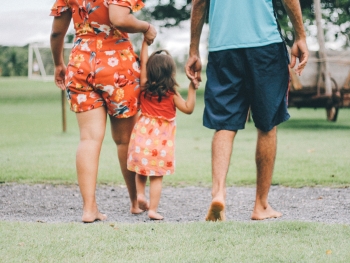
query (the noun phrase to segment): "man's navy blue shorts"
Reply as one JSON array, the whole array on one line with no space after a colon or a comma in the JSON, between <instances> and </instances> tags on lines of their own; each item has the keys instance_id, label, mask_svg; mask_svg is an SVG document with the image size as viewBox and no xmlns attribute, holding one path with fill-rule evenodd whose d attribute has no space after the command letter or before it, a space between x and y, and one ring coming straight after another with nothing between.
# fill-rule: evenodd
<instances>
[{"instance_id":1,"label":"man's navy blue shorts","mask_svg":"<svg viewBox=\"0 0 350 263\"><path fill-rule=\"evenodd\" d=\"M282 122L288 120L290 116L287 110L287 98L289 82L289 72L288 68L289 60L287 51L284 42L260 47L233 49L221 51L210 52L208 58L207 71L207 81L205 91L205 105L203 121L204 126L212 129L221 130L228 130L235 131L240 129L244 129L249 108L251 109L252 118L257 128L265 132L269 131L274 127Z\"/></svg>"}]
</instances>

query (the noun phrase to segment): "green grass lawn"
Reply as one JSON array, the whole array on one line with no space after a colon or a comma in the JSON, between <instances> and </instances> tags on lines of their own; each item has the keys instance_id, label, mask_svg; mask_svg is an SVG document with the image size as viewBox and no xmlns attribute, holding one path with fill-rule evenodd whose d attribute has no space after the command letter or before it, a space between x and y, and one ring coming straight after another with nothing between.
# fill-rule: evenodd
<instances>
[{"instance_id":1,"label":"green grass lawn","mask_svg":"<svg viewBox=\"0 0 350 263\"><path fill-rule=\"evenodd\" d=\"M79 136L74 112L67 111L68 131L63 134L61 126L61 115L60 92L52 83L10 78L12 79L0 79L0 109L2 113L0 119L1 126L0 157L2 169L0 180L6 182L27 182L36 183L41 182L70 183L76 182L74 158ZM326 122L324 109L290 109L292 117L289 121L279 126L278 152L273 183L293 186L316 185L349 185L350 179L349 159L350 155L349 147L350 115L349 109L340 109L339 120L335 123ZM177 154L177 165L176 174L166 178L165 183L173 185L195 185L199 184L206 185L211 183L210 166L210 154L212 131L202 127L203 95L199 92L195 111L190 117L178 112ZM247 123L246 129L238 133L235 143L228 180L229 185L250 185L255 183L255 175L254 154L256 139L256 133L253 123ZM99 179L99 183L113 183L122 184L123 180L120 173L114 144L108 128L101 156Z\"/></svg>"},{"instance_id":2,"label":"green grass lawn","mask_svg":"<svg viewBox=\"0 0 350 263\"><path fill-rule=\"evenodd\" d=\"M181 224L168 223L130 224L109 224L105 223L89 224L54 224L11 222L0 223L0 262L318 262L350 262L350 227L345 225L293 222L259 222L243 223L237 222L215 223L204 222ZM75 151L80 137L74 114L67 111L68 129L66 133L62 133L60 92L53 83L28 80L24 78L0 78L0 182L76 184L75 163ZM335 187L345 187L350 185L350 135L350 109L341 109L337 123L326 122L325 109L290 109L291 120L279 126L277 163L272 184L296 187L317 185ZM166 184L178 186L197 185L209 186L211 182L210 149L213 132L202 127L203 90L198 92L196 111L190 116L178 113L177 153L177 173L164 179ZM255 185L254 153L256 141L256 131L253 123L247 123L245 130L238 133L234 147L228 179L228 185ZM101 155L99 174L99 184L124 184L118 165L115 146L107 131Z\"/></svg>"},{"instance_id":3,"label":"green grass lawn","mask_svg":"<svg viewBox=\"0 0 350 263\"><path fill-rule=\"evenodd\" d=\"M1 262L201 262L316 262L349 262L350 256L350 227L343 225L329 225L318 223L279 222L275 223L264 222L242 223L235 222L219 223L197 223L175 224L162 223L138 224L79 224L75 223L67 224L17 223L0 222L0 230L2 243L0 247Z\"/></svg>"},{"instance_id":4,"label":"green grass lawn","mask_svg":"<svg viewBox=\"0 0 350 263\"><path fill-rule=\"evenodd\" d=\"M78 129L74 113L67 110L67 133L62 133L61 114L61 103L60 90L50 82L31 81L25 78L0 78L0 124L0 148L1 182L41 183L45 182L56 183L76 183L75 164L75 153L79 138ZM341 109L336 123L326 121L325 109L299 109L290 108L291 120L279 126L278 135L278 149L273 184L297 187L304 186L324 185L333 186L350 186L350 180L350 135L350 109ZM203 89L198 92L196 109L193 114L189 116L179 112L177 119L178 127L176 147L177 166L175 174L165 178L165 185L210 185L211 181L210 149L213 131L202 127L202 114L204 106ZM228 185L253 185L255 181L255 164L254 159L256 139L256 130L252 122L246 124L246 129L239 132L236 138L228 178ZM119 168L115 146L111 138L108 126L100 160L99 183L116 184L124 184Z\"/></svg>"}]
</instances>

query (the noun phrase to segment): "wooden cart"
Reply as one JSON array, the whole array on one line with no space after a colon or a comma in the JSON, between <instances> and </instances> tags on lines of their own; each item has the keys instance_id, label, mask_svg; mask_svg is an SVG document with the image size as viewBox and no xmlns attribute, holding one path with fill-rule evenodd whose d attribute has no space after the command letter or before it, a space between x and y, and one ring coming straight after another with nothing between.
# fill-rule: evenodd
<instances>
[{"instance_id":1,"label":"wooden cart","mask_svg":"<svg viewBox=\"0 0 350 263\"><path fill-rule=\"evenodd\" d=\"M327 57L332 85L332 95L325 95L324 80L324 74L322 71L322 61L319 59L318 52L311 51L308 63L300 77L296 75L293 70L290 71L291 77L291 85L288 99L289 107L306 108L326 108L327 118L330 121L336 121L339 109L342 108L350 108L350 51L337 51L327 50Z\"/></svg>"}]
</instances>

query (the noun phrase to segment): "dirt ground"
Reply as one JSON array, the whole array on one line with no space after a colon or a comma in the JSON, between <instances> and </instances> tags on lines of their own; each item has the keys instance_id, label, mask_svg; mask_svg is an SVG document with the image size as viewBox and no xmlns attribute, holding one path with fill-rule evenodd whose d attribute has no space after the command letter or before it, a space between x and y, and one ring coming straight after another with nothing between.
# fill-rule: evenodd
<instances>
[{"instance_id":1,"label":"dirt ground","mask_svg":"<svg viewBox=\"0 0 350 263\"><path fill-rule=\"evenodd\" d=\"M78 185L52 185L0 184L0 220L7 221L42 222L52 223L59 222L80 222L82 210L82 203ZM270 221L296 221L350 224L350 188L291 188L276 186L272 186L269 195L269 201L272 207L283 213L283 217L276 219L270 219ZM196 222L203 221L210 202L210 189L202 187L164 187L162 194L159 211L165 218L164 222ZM107 221L112 222L134 223L149 222L147 213L132 216L129 212L129 200L126 187L120 186L102 186L97 187L97 199L100 210L108 215ZM255 188L243 187L228 187L227 192L227 221L236 221L251 222L250 215L254 204Z\"/></svg>"}]
</instances>

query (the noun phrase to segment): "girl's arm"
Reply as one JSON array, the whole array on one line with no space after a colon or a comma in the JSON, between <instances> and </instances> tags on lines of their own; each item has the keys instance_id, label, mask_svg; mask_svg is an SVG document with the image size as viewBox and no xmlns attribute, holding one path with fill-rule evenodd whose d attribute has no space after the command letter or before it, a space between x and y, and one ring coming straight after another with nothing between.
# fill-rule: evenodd
<instances>
[{"instance_id":1,"label":"girl's arm","mask_svg":"<svg viewBox=\"0 0 350 263\"><path fill-rule=\"evenodd\" d=\"M50 37L50 41L51 49L55 67L54 77L55 83L60 89L65 90L65 76L66 66L64 62L63 53L64 39L70 23L72 15L69 9L68 11L62 12L60 16L54 17L51 34Z\"/></svg>"},{"instance_id":2,"label":"girl's arm","mask_svg":"<svg viewBox=\"0 0 350 263\"><path fill-rule=\"evenodd\" d=\"M196 98L196 89L193 83L191 81L188 90L187 100L185 101L180 94L180 93L177 92L174 97L174 102L176 107L182 112L187 114L191 114L193 111L195 106Z\"/></svg>"},{"instance_id":3,"label":"girl's arm","mask_svg":"<svg viewBox=\"0 0 350 263\"><path fill-rule=\"evenodd\" d=\"M146 41L144 40L142 44L141 53L140 57L141 63L140 84L140 85L142 89L145 85L147 81L147 75L146 66L148 59L148 45Z\"/></svg>"},{"instance_id":4,"label":"girl's arm","mask_svg":"<svg viewBox=\"0 0 350 263\"><path fill-rule=\"evenodd\" d=\"M133 15L128 7L120 6L111 4L109 7L109 17L110 21L115 27L124 32L131 33L143 33L146 41L148 45L152 44L157 34L157 33L153 25L145 21L139 20Z\"/></svg>"}]
</instances>

